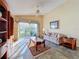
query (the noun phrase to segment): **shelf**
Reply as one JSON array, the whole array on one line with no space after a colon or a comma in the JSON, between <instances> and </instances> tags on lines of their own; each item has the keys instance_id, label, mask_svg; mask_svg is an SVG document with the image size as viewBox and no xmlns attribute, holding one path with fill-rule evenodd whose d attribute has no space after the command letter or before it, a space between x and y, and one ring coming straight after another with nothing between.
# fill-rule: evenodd
<instances>
[{"instance_id":1,"label":"shelf","mask_svg":"<svg viewBox=\"0 0 79 59\"><path fill-rule=\"evenodd\" d=\"M7 22L7 20L1 17L0 16L0 21L4 21Z\"/></svg>"},{"instance_id":2,"label":"shelf","mask_svg":"<svg viewBox=\"0 0 79 59\"><path fill-rule=\"evenodd\" d=\"M8 32L6 31L0 31L0 34Z\"/></svg>"}]
</instances>

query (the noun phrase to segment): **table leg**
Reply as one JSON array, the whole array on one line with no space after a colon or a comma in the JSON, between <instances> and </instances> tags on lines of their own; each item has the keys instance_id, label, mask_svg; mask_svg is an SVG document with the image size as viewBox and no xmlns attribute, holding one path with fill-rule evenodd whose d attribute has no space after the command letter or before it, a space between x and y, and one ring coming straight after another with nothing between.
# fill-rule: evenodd
<instances>
[{"instance_id":1,"label":"table leg","mask_svg":"<svg viewBox=\"0 0 79 59\"><path fill-rule=\"evenodd\" d=\"M36 45L36 52L38 50L37 47L37 42Z\"/></svg>"},{"instance_id":2,"label":"table leg","mask_svg":"<svg viewBox=\"0 0 79 59\"><path fill-rule=\"evenodd\" d=\"M45 48L45 39L43 42Z\"/></svg>"}]
</instances>

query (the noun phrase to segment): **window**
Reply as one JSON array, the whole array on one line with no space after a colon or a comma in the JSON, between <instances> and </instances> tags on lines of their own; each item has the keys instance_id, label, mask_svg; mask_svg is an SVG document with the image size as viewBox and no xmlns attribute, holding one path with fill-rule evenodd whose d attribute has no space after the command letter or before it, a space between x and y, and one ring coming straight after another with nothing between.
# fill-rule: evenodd
<instances>
[{"instance_id":1,"label":"window","mask_svg":"<svg viewBox=\"0 0 79 59\"><path fill-rule=\"evenodd\" d=\"M36 23L28 23L20 22L18 26L19 30L18 28L18 37L21 38L28 36L36 36L36 35L38 32L38 24Z\"/></svg>"}]
</instances>

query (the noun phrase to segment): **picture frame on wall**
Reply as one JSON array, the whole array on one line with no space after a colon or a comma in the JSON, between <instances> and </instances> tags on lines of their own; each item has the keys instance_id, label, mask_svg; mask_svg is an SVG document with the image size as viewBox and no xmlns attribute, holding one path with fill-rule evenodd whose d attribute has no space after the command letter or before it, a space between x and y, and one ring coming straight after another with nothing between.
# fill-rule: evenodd
<instances>
[{"instance_id":1,"label":"picture frame on wall","mask_svg":"<svg viewBox=\"0 0 79 59\"><path fill-rule=\"evenodd\" d=\"M57 20L55 21L51 21L50 24L50 29L59 29L59 21Z\"/></svg>"}]
</instances>

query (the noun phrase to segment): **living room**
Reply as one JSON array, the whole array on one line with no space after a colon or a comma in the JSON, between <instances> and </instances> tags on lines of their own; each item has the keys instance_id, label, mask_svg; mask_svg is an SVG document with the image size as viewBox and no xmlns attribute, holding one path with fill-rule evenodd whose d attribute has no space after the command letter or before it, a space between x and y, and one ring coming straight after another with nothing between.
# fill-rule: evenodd
<instances>
[{"instance_id":1,"label":"living room","mask_svg":"<svg viewBox=\"0 0 79 59\"><path fill-rule=\"evenodd\" d=\"M27 0L21 0L23 1L16 0L18 1L12 0L5 0L7 3L9 8L7 9L10 11L11 15L12 16L14 21L13 28L13 32L10 36L7 41L9 41L8 47L8 51L7 55L8 55L7 57L11 59L13 58L14 59L34 59L32 58L39 59L64 59L62 58L67 59L78 59L79 53L79 31L78 33L79 28L78 27L79 23L78 21L79 9L78 4L79 6L79 1L77 0L60 0L62 1L56 0L36 0L38 1L34 0L35 1L29 0L31 1ZM29 50L28 46L25 49L26 43L26 41L30 42L30 44L28 43L26 44L29 45L31 47L36 45L35 41L30 41L29 38L31 36L35 36L30 39L32 39L38 37L36 36L40 36L39 40L40 38L45 39L46 39L45 42L45 47L42 46L44 42L40 44L39 42L37 45L41 45L42 47L39 46L38 49L39 49L38 51L31 49L32 51ZM0 6L2 4L1 0L0 2ZM24 24L20 26L19 23ZM2 44L0 42L0 48ZM46 49L43 51L41 50ZM10 31L12 29L8 30ZM15 46L16 48L16 49L14 48ZM66 43L68 44L63 44ZM36 27L35 25L36 23ZM10 32L8 32L10 33L12 32ZM28 50L28 54L27 52ZM1 58L1 54L0 56ZM20 29L21 28L23 29ZM23 38L25 39L22 39ZM64 47L65 46L67 47ZM41 51L43 52L40 52ZM13 54L15 55L12 55Z\"/></svg>"}]
</instances>

